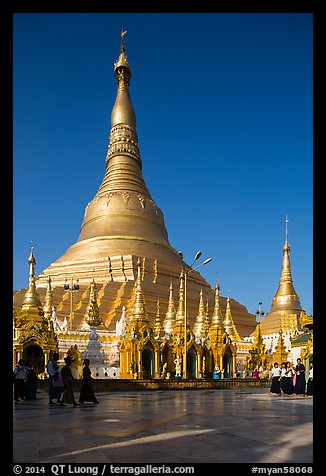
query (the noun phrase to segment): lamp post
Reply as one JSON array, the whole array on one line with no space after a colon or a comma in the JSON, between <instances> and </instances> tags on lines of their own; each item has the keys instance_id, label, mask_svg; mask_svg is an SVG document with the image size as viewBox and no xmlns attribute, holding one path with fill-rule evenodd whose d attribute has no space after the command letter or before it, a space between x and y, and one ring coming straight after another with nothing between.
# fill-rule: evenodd
<instances>
[{"instance_id":1,"label":"lamp post","mask_svg":"<svg viewBox=\"0 0 326 476\"><path fill-rule=\"evenodd\" d=\"M262 317L265 313L266 312L262 311L261 305L262 307L262 302L259 302L258 309L256 312L256 314L258 318L258 323L260 323Z\"/></svg>"},{"instance_id":2,"label":"lamp post","mask_svg":"<svg viewBox=\"0 0 326 476\"><path fill-rule=\"evenodd\" d=\"M188 274L202 266L207 264L213 260L210 257L200 264L193 268L194 263L199 259L202 253L200 250L196 254L192 263L187 271L184 268L184 345L183 368L183 374L182 378L185 379L187 378L187 278ZM179 256L183 261L183 255L180 251Z\"/></svg>"},{"instance_id":3,"label":"lamp post","mask_svg":"<svg viewBox=\"0 0 326 476\"><path fill-rule=\"evenodd\" d=\"M74 284L74 280L72 276L71 278L70 285L68 282L67 278L65 278L64 287L64 289L70 292L70 330L72 330L72 323L73 303L73 293L75 290L79 290L79 279L76 279Z\"/></svg>"}]
</instances>

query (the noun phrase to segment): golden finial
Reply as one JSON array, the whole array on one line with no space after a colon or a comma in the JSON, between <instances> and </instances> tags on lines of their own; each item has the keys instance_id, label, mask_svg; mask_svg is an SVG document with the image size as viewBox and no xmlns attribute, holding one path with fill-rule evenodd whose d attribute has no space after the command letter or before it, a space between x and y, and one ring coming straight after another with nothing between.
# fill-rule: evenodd
<instances>
[{"instance_id":1,"label":"golden finial","mask_svg":"<svg viewBox=\"0 0 326 476\"><path fill-rule=\"evenodd\" d=\"M287 214L286 215L285 223L286 225L286 241L288 241L288 224L289 222Z\"/></svg>"},{"instance_id":2,"label":"golden finial","mask_svg":"<svg viewBox=\"0 0 326 476\"><path fill-rule=\"evenodd\" d=\"M125 53L124 41L124 37L127 32L127 31L123 29L123 28L122 26L121 35L121 40L120 53Z\"/></svg>"},{"instance_id":3,"label":"golden finial","mask_svg":"<svg viewBox=\"0 0 326 476\"><path fill-rule=\"evenodd\" d=\"M124 37L127 32L128 31L122 29L121 34L120 55L118 59L114 64L115 74L117 73L117 74L116 78L118 82L123 79L127 81L126 86L128 86L131 73L127 60L127 58L125 52ZM119 66L123 66L129 70L129 74L127 74L127 78L123 75L116 71Z\"/></svg>"}]
</instances>

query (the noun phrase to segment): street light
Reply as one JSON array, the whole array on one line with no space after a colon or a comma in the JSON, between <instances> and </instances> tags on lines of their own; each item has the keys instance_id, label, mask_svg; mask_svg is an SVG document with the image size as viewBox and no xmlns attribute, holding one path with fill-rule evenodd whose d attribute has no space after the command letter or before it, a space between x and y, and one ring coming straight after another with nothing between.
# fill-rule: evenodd
<instances>
[{"instance_id":1,"label":"street light","mask_svg":"<svg viewBox=\"0 0 326 476\"><path fill-rule=\"evenodd\" d=\"M74 284L73 279L73 277L71 277L70 285L68 282L67 278L65 278L64 287L64 289L70 292L70 330L72 330L72 323L73 297L73 293L75 290L79 290L79 279L76 279Z\"/></svg>"},{"instance_id":2,"label":"street light","mask_svg":"<svg viewBox=\"0 0 326 476\"><path fill-rule=\"evenodd\" d=\"M257 309L256 314L258 318L258 323L260 323L262 317L265 313L266 312L262 311L261 306L262 306L262 302L259 302L258 311Z\"/></svg>"},{"instance_id":3,"label":"street light","mask_svg":"<svg viewBox=\"0 0 326 476\"><path fill-rule=\"evenodd\" d=\"M202 253L200 250L196 254L192 263L186 272L184 268L184 345L183 368L183 378L186 379L187 377L187 275L200 267L207 264L213 260L210 257L200 264L193 268L194 263L199 259ZM180 251L179 256L183 261L183 255Z\"/></svg>"}]
</instances>

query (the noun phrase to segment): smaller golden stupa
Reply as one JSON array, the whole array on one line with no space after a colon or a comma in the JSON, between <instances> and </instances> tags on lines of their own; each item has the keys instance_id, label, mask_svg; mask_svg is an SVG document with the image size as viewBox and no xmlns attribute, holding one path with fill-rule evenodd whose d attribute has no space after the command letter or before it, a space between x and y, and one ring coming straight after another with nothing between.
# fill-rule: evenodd
<instances>
[{"instance_id":1,"label":"smaller golden stupa","mask_svg":"<svg viewBox=\"0 0 326 476\"><path fill-rule=\"evenodd\" d=\"M261 321L261 333L264 335L278 333L281 327L283 332L289 330L293 330L294 331L300 329L300 315L302 310L299 298L294 288L290 262L290 247L288 239L288 219L286 215L286 225L285 242L282 250L283 254L281 274L278 288L272 302L270 311L266 315Z\"/></svg>"}]
</instances>

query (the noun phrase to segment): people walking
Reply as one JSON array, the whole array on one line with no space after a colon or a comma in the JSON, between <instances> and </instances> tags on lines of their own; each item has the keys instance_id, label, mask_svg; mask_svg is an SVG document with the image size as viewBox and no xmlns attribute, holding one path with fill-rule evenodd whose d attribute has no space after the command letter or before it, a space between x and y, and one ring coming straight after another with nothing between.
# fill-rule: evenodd
<instances>
[{"instance_id":1,"label":"people walking","mask_svg":"<svg viewBox=\"0 0 326 476\"><path fill-rule=\"evenodd\" d=\"M302 363L301 358L297 358L297 364L294 370L295 370L296 376L296 380L294 388L294 392L297 396L301 395L304 396L306 392L305 393L306 388L305 371L305 367Z\"/></svg>"},{"instance_id":2,"label":"people walking","mask_svg":"<svg viewBox=\"0 0 326 476\"><path fill-rule=\"evenodd\" d=\"M281 394L281 388L280 384L281 376L281 370L278 363L276 362L275 361L273 368L272 367L271 372L272 380L270 390L270 395L276 394L276 395L280 396Z\"/></svg>"},{"instance_id":3,"label":"people walking","mask_svg":"<svg viewBox=\"0 0 326 476\"><path fill-rule=\"evenodd\" d=\"M72 374L71 369L72 360L69 356L64 359L65 363L61 371L61 377L63 385L63 395L61 403L62 406L65 405L73 404L74 408L75 407L80 404L76 402L74 395L74 390L73 388L75 380Z\"/></svg>"},{"instance_id":4,"label":"people walking","mask_svg":"<svg viewBox=\"0 0 326 476\"><path fill-rule=\"evenodd\" d=\"M58 366L59 354L56 352L54 352L52 357L48 362L47 367L47 371L49 379L49 387L48 391L49 397L49 405L54 405L57 403L53 400L56 398L56 392L55 388L53 384L54 379L57 377L58 373Z\"/></svg>"},{"instance_id":5,"label":"people walking","mask_svg":"<svg viewBox=\"0 0 326 476\"><path fill-rule=\"evenodd\" d=\"M310 362L309 375L308 379L307 384L306 396L313 396L313 362Z\"/></svg>"},{"instance_id":6,"label":"people walking","mask_svg":"<svg viewBox=\"0 0 326 476\"><path fill-rule=\"evenodd\" d=\"M90 360L85 358L84 363L83 374L79 399L80 404L81 403L88 402L99 403L99 402L96 397L93 388L93 379L91 375L90 364Z\"/></svg>"},{"instance_id":7,"label":"people walking","mask_svg":"<svg viewBox=\"0 0 326 476\"><path fill-rule=\"evenodd\" d=\"M14 370L14 399L15 403L25 399L26 397L26 385L25 383L26 373L23 359L20 359Z\"/></svg>"}]
</instances>

